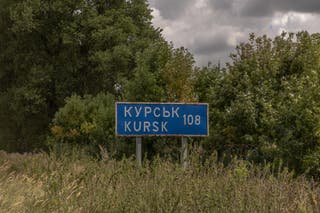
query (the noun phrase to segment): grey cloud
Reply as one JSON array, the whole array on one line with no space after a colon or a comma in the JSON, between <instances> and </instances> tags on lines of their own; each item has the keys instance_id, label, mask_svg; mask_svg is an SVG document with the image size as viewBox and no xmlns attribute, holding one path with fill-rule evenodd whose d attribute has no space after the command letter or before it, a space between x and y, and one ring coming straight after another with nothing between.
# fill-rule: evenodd
<instances>
[{"instance_id":1,"label":"grey cloud","mask_svg":"<svg viewBox=\"0 0 320 213\"><path fill-rule=\"evenodd\" d=\"M209 6L213 7L215 10L224 9L222 10L232 9L234 2L234 0L209 0Z\"/></svg>"},{"instance_id":2,"label":"grey cloud","mask_svg":"<svg viewBox=\"0 0 320 213\"><path fill-rule=\"evenodd\" d=\"M153 7L159 10L161 14L162 17L166 19L175 19L183 15L189 7L194 0L153 0L149 1L151 7Z\"/></svg>"},{"instance_id":3,"label":"grey cloud","mask_svg":"<svg viewBox=\"0 0 320 213\"><path fill-rule=\"evenodd\" d=\"M320 1L318 0L270 0L266 1L260 0L248 0L243 6L241 11L241 15L248 16L270 16L274 14L272 13L279 12L286 12L291 11L300 12L319 13L320 11Z\"/></svg>"},{"instance_id":4,"label":"grey cloud","mask_svg":"<svg viewBox=\"0 0 320 213\"><path fill-rule=\"evenodd\" d=\"M265 16L272 16L276 12L289 12L287 11L318 13L320 12L320 0L240 0L209 0L209 5L215 10L227 10L234 15L237 11L239 16L245 16L258 17Z\"/></svg>"},{"instance_id":5,"label":"grey cloud","mask_svg":"<svg viewBox=\"0 0 320 213\"><path fill-rule=\"evenodd\" d=\"M206 37L199 37L194 40L193 47L191 48L194 52L195 54L204 55L208 55L221 52L225 52L224 51L232 48L232 46L228 44L227 40L227 36L222 34L220 34L213 36L209 37L205 36Z\"/></svg>"},{"instance_id":6,"label":"grey cloud","mask_svg":"<svg viewBox=\"0 0 320 213\"><path fill-rule=\"evenodd\" d=\"M234 52L235 48L231 43L235 45L242 41L247 41L249 33L254 32L258 35L266 34L272 37L279 34L283 30L293 31L306 30L310 32L314 32L319 30L320 25L317 21L320 17L320 0L205 0L201 2L207 5L199 4L201 0L149 0L150 7L159 10L160 13L156 13L154 22L156 26L164 29L163 33L168 41L172 41L177 47L184 46L190 50L194 55L199 66L205 64L209 61L215 62L219 61L223 63L229 60L228 57L231 52ZM296 14L287 12L303 12L308 14Z\"/></svg>"}]
</instances>

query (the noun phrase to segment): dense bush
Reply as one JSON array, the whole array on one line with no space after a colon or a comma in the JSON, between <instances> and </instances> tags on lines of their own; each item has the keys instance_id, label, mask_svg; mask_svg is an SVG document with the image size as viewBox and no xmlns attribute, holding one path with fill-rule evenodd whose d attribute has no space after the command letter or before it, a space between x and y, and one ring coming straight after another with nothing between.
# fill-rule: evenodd
<instances>
[{"instance_id":1,"label":"dense bush","mask_svg":"<svg viewBox=\"0 0 320 213\"><path fill-rule=\"evenodd\" d=\"M89 95L82 97L74 95L66 99L66 104L55 115L51 127L51 135L48 140L49 144L55 146L60 143L64 144L83 145L88 145L92 147L97 147L101 145L105 147L110 151L114 150L115 142L115 132L114 125L115 121L114 112L115 103L114 96L110 94L99 94L94 97Z\"/></svg>"},{"instance_id":2,"label":"dense bush","mask_svg":"<svg viewBox=\"0 0 320 213\"><path fill-rule=\"evenodd\" d=\"M295 35L284 33L272 40L265 36L257 37L252 33L248 42L240 44L237 48L236 54L231 55L232 63L222 70L218 67L210 68L205 68L198 78L197 89L201 101L209 101L210 107L211 135L206 145L207 150L214 149L225 154L229 153L236 154L253 162L276 161L281 162L298 172L308 171L317 175L318 160L320 119L320 83L320 51L320 34L311 35L306 32L301 32Z\"/></svg>"}]
</instances>

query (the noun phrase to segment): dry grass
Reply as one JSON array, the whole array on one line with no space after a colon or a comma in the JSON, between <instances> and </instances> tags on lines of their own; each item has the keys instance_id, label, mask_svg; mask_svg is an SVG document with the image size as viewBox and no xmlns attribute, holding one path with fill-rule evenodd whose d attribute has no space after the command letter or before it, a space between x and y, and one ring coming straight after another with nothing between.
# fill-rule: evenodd
<instances>
[{"instance_id":1,"label":"dry grass","mask_svg":"<svg viewBox=\"0 0 320 213\"><path fill-rule=\"evenodd\" d=\"M320 191L316 183L311 182L302 177L295 178L286 170L279 171L267 166L263 168L252 166L245 162L236 160L227 168L217 163L214 155L204 163L199 163L198 156L192 156L187 170L183 170L178 164L156 158L153 162L145 161L143 168L137 170L134 159L124 159L120 161L109 159L106 154L102 160L96 160L78 151L74 150L59 156L54 154L20 155L9 155L0 151L0 212L320 212Z\"/></svg>"}]
</instances>

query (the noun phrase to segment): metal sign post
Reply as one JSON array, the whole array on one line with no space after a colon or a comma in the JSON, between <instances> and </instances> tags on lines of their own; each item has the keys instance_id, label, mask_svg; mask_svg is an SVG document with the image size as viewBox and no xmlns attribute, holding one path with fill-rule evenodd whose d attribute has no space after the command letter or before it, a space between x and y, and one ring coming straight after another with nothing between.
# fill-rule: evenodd
<instances>
[{"instance_id":1,"label":"metal sign post","mask_svg":"<svg viewBox=\"0 0 320 213\"><path fill-rule=\"evenodd\" d=\"M141 167L142 163L142 138L140 137L136 137L136 156L137 166L140 167Z\"/></svg>"},{"instance_id":2,"label":"metal sign post","mask_svg":"<svg viewBox=\"0 0 320 213\"><path fill-rule=\"evenodd\" d=\"M186 137L182 137L181 140L182 144L181 149L181 163L183 168L186 169L188 164L187 160L188 156L188 146L187 139Z\"/></svg>"}]
</instances>

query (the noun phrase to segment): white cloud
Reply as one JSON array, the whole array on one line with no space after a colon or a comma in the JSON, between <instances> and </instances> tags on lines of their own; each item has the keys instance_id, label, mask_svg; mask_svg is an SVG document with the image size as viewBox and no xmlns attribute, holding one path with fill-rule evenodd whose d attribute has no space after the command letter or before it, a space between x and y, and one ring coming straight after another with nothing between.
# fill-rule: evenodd
<instances>
[{"instance_id":1,"label":"white cloud","mask_svg":"<svg viewBox=\"0 0 320 213\"><path fill-rule=\"evenodd\" d=\"M320 16L315 14L308 13L292 12L288 12L286 13L276 13L272 19L271 24L271 25L274 29L271 33L275 34L279 34L283 31L297 32L302 30L306 30L312 33L316 32L317 28L318 30L320 25L318 22Z\"/></svg>"},{"instance_id":2,"label":"white cloud","mask_svg":"<svg viewBox=\"0 0 320 213\"><path fill-rule=\"evenodd\" d=\"M278 35L283 31L298 32L296 31L306 30L312 33L320 29L319 15L317 12L318 0L306 0L315 5L313 8L300 2L299 4L290 4L290 0L286 0L280 4L279 8L272 4L267 3L263 0L189 0L184 4L178 0L152 0L150 3L153 10L153 14L154 18L153 22L154 26L162 28L164 37L169 41L172 41L176 47L183 46L189 49L194 55L198 65L206 65L210 60L214 63L228 61L228 56L240 42L247 41L249 33L253 32L259 35L266 34L271 37ZM171 13L163 13L166 8L170 8ZM296 11L300 6L303 11ZM249 14L243 14L246 10ZM250 7L249 2L252 3ZM176 14L173 12L177 10Z\"/></svg>"}]
</instances>

